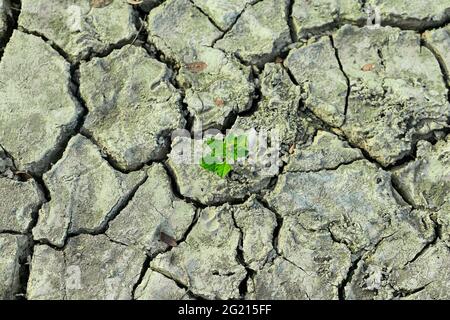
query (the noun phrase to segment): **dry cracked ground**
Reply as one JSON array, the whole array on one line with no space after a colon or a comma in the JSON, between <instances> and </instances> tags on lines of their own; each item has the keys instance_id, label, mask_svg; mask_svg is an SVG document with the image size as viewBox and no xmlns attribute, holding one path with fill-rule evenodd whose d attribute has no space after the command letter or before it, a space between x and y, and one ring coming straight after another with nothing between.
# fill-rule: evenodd
<instances>
[{"instance_id":1,"label":"dry cracked ground","mask_svg":"<svg viewBox=\"0 0 450 320\"><path fill-rule=\"evenodd\" d=\"M0 299L450 299L450 0L225 0L147 0L136 6L124 0L0 0ZM282 138L281 165L263 176L261 168L239 168L224 179L195 165L181 165L173 161L175 150L168 136L176 129L191 129L278 128ZM377 8L383 26L367 26L368 8ZM191 144L188 136L176 143Z\"/></svg>"}]
</instances>

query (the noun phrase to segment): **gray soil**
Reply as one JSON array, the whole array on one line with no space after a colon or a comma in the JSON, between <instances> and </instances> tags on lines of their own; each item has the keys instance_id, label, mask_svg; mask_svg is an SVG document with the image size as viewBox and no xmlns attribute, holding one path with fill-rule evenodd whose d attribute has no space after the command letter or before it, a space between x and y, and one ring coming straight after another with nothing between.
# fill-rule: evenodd
<instances>
[{"instance_id":1,"label":"gray soil","mask_svg":"<svg viewBox=\"0 0 450 320\"><path fill-rule=\"evenodd\" d=\"M450 299L450 0L225 0L145 0L138 6L122 0L0 0L0 299L402 299ZM191 136L170 141L171 132L178 129L194 130L199 128L279 130L281 140L281 162L274 167L237 167L225 179L196 165L175 162L179 149L193 143ZM368 7L377 7L382 26L367 26Z\"/></svg>"}]
</instances>

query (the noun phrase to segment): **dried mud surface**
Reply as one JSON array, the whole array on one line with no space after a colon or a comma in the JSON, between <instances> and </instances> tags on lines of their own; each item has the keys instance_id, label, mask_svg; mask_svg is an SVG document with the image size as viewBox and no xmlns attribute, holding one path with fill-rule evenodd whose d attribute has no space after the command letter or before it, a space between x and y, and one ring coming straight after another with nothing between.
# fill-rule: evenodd
<instances>
[{"instance_id":1,"label":"dried mud surface","mask_svg":"<svg viewBox=\"0 0 450 320\"><path fill-rule=\"evenodd\" d=\"M446 0L367 0L226 0L146 0L138 6L123 1L69 0L0 0L0 259L0 299L386 299L450 299L450 2ZM239 168L223 179L195 164L181 164L174 161L179 147L193 143L189 136L170 143L171 132L178 129L201 129L278 129L281 135L281 163L271 168ZM382 26L367 26L368 7L378 7Z\"/></svg>"}]
</instances>

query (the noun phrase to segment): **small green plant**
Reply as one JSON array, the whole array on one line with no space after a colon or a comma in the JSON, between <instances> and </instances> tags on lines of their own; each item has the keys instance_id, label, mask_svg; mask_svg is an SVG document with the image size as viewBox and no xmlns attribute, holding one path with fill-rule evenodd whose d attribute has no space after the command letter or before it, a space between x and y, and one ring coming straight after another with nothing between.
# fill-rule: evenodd
<instances>
[{"instance_id":1,"label":"small green plant","mask_svg":"<svg viewBox=\"0 0 450 320\"><path fill-rule=\"evenodd\" d=\"M248 156L248 144L247 137L243 135L239 136L229 135L224 140L213 138L208 139L207 144L212 151L207 155L202 158L200 165L204 169L215 173L222 178L226 177L229 172L234 168L231 164L227 163L227 159L231 159L235 162Z\"/></svg>"}]
</instances>

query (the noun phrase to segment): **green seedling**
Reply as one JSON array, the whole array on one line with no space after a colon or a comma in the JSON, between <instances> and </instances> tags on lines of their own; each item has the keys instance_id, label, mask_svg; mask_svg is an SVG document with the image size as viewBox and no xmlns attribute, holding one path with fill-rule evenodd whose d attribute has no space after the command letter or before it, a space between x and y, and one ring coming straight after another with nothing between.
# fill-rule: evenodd
<instances>
[{"instance_id":1,"label":"green seedling","mask_svg":"<svg viewBox=\"0 0 450 320\"><path fill-rule=\"evenodd\" d=\"M206 143L211 150L211 153L202 158L200 165L204 169L215 173L222 178L226 177L233 168L231 164L227 163L227 160L233 159L233 163L248 156L248 144L246 136L240 136L230 135L223 140L214 138L210 138Z\"/></svg>"}]
</instances>

